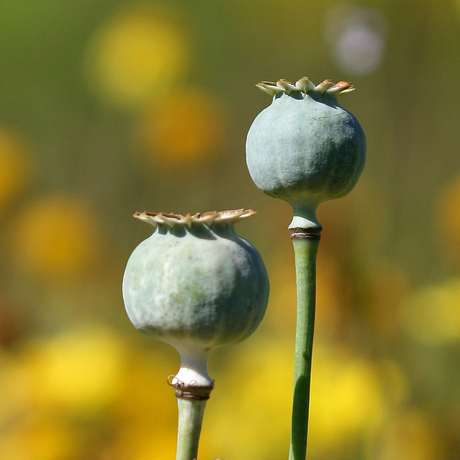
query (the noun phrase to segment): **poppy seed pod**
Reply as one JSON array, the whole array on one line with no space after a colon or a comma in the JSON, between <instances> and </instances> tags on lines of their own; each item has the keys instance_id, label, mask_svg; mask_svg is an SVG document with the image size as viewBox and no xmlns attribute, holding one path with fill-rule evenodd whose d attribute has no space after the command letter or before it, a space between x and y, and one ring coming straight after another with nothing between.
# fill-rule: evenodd
<instances>
[{"instance_id":1,"label":"poppy seed pod","mask_svg":"<svg viewBox=\"0 0 460 460\"><path fill-rule=\"evenodd\" d=\"M333 83L329 79L316 86L305 76L294 84L282 79L275 83L263 82L256 85L273 97L272 104L261 112L254 120L248 133L246 145L247 163L250 174L257 187L267 194L287 201L294 207L294 219L290 227L321 227L316 218L316 208L323 201L343 196L350 192L357 182L365 164L366 142L364 133L358 121L353 115L338 104L336 96L353 90L354 86L346 82Z\"/></svg>"},{"instance_id":2,"label":"poppy seed pod","mask_svg":"<svg viewBox=\"0 0 460 460\"><path fill-rule=\"evenodd\" d=\"M181 355L181 369L171 382L176 388L193 386L212 388L213 382L207 371L207 361L212 350L220 346L242 340L254 332L264 315L268 301L269 283L266 270L260 255L252 245L236 234L232 223L255 214L253 210L235 210L191 215L136 213L136 217L155 226L155 232L137 247L129 258L123 280L123 295L127 314L136 328L173 346Z\"/></svg>"}]
</instances>

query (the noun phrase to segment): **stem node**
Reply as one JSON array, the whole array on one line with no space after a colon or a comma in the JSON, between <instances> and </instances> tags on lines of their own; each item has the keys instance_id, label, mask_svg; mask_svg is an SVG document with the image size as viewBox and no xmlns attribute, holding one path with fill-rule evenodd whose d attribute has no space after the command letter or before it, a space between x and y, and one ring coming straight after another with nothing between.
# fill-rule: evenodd
<instances>
[{"instance_id":1,"label":"stem node","mask_svg":"<svg viewBox=\"0 0 460 460\"><path fill-rule=\"evenodd\" d=\"M202 386L195 384L191 382L187 385L183 382L179 380L174 376L169 376L167 380L169 385L175 388L175 394L177 398L192 400L206 400L210 398L210 393L214 387L214 383L210 386Z\"/></svg>"},{"instance_id":2,"label":"stem node","mask_svg":"<svg viewBox=\"0 0 460 460\"><path fill-rule=\"evenodd\" d=\"M320 240L321 236L321 228L311 227L313 228L301 228L298 227L294 228L290 228L289 230L291 234L291 239L309 239Z\"/></svg>"}]
</instances>

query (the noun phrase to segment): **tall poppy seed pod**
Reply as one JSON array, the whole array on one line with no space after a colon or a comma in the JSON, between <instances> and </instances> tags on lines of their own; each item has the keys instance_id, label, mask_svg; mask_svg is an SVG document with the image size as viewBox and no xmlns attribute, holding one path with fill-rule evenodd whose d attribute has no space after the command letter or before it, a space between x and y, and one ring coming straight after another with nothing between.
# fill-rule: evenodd
<instances>
[{"instance_id":1,"label":"tall poppy seed pod","mask_svg":"<svg viewBox=\"0 0 460 460\"><path fill-rule=\"evenodd\" d=\"M315 86L307 77L303 77L294 84L282 79L277 82L262 82L256 85L273 97L272 104L261 112L254 120L248 133L246 145L247 163L250 174L256 185L267 194L287 201L294 207L294 218L289 228L321 228L316 218L316 208L323 201L343 196L350 192L357 182L365 164L366 142L364 133L358 121L353 115L338 104L336 96L354 90L353 84L341 81L335 85L331 80L326 80Z\"/></svg>"},{"instance_id":2,"label":"tall poppy seed pod","mask_svg":"<svg viewBox=\"0 0 460 460\"><path fill-rule=\"evenodd\" d=\"M252 216L255 211L242 209L191 215L136 213L136 217L155 226L155 232L137 247L129 258L123 280L123 295L127 314L136 328L173 346L181 355L181 368L171 382L176 388L176 395L180 396L191 391L208 393L214 384L207 371L208 358L212 350L223 345L240 341L252 334L263 318L268 301L269 283L266 270L260 255L252 245L235 233L233 222Z\"/></svg>"},{"instance_id":3,"label":"tall poppy seed pod","mask_svg":"<svg viewBox=\"0 0 460 460\"><path fill-rule=\"evenodd\" d=\"M336 96L354 90L353 84L342 81L336 84L327 79L315 86L306 76L294 84L284 80L258 83L259 87L273 97L272 104L256 117L249 130L246 144L247 164L252 179L259 188L268 195L286 200L293 206L294 216L289 228L294 248L297 291L297 314L294 365L293 403L289 460L304 460L306 456L309 412L311 368L315 317L316 289L316 260L322 226L316 219L316 207L323 201L343 196L350 192L357 182L365 164L366 142L364 133L356 118L338 104Z\"/></svg>"}]
</instances>

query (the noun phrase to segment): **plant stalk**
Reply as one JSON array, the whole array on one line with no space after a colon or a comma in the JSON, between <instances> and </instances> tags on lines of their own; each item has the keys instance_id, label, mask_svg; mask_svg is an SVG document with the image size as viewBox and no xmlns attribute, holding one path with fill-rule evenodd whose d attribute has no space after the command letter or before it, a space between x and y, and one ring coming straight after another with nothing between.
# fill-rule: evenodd
<instances>
[{"instance_id":1,"label":"plant stalk","mask_svg":"<svg viewBox=\"0 0 460 460\"><path fill-rule=\"evenodd\" d=\"M198 446L206 400L189 399L179 398L177 399L178 403L178 428L177 443L176 460L193 460L197 458Z\"/></svg>"},{"instance_id":2,"label":"plant stalk","mask_svg":"<svg viewBox=\"0 0 460 460\"><path fill-rule=\"evenodd\" d=\"M311 228L307 229L291 228L295 257L297 293L297 320L295 346L294 375L293 402L291 433L289 460L306 460L308 426L310 393L311 366L315 315L316 281L316 260L321 228Z\"/></svg>"}]
</instances>

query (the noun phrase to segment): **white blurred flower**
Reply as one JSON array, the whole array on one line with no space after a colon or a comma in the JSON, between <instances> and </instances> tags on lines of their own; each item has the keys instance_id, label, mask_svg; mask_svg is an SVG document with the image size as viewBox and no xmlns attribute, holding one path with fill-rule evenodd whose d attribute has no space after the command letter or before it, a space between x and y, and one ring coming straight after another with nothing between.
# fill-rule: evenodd
<instances>
[{"instance_id":1,"label":"white blurred flower","mask_svg":"<svg viewBox=\"0 0 460 460\"><path fill-rule=\"evenodd\" d=\"M334 61L343 71L356 75L366 75L371 73L379 67L384 57L388 24L383 12L377 9L347 5L339 5L330 9L327 15L325 28L326 38L330 46Z\"/></svg>"}]
</instances>

